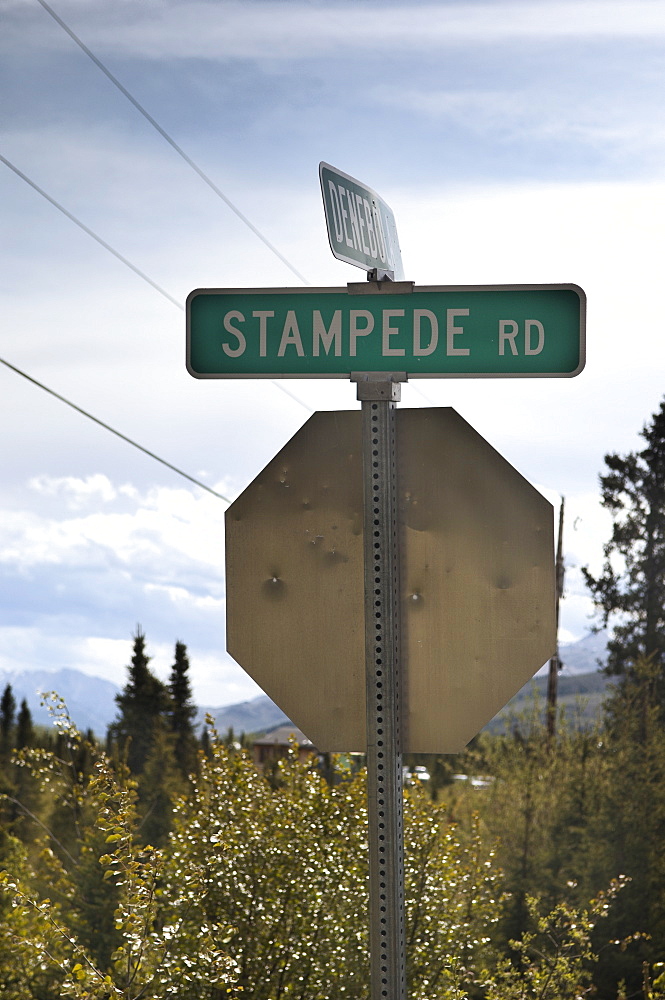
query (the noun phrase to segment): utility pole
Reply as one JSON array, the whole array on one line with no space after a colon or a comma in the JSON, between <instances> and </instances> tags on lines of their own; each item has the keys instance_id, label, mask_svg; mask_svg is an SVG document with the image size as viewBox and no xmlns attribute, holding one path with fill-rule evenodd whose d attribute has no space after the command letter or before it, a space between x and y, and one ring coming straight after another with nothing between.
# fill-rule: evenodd
<instances>
[{"instance_id":1,"label":"utility pole","mask_svg":"<svg viewBox=\"0 0 665 1000\"><path fill-rule=\"evenodd\" d=\"M564 578L563 543L563 531L565 498L561 497L559 516L558 538L555 569L556 591L556 608L555 612L556 634L556 651L550 660L549 667L547 698L547 730L548 742L552 742L555 736L558 688L558 676L561 666L559 655L558 637L560 604L563 594Z\"/></svg>"}]
</instances>

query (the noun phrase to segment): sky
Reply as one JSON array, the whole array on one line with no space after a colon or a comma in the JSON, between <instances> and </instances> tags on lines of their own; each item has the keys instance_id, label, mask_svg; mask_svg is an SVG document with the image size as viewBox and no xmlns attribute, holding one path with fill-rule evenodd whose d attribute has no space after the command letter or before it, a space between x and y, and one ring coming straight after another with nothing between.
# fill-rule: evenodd
<instances>
[{"instance_id":1,"label":"sky","mask_svg":"<svg viewBox=\"0 0 665 1000\"><path fill-rule=\"evenodd\" d=\"M658 0L469 0L461 2L298 0L52 0L0 0L0 302L2 330L0 357L230 500L240 493L316 409L356 409L355 388L344 380L195 380L185 371L185 298L195 288L338 286L365 279L362 271L331 256L317 171L322 160L377 190L395 214L406 278L419 284L576 283L588 297L586 368L572 379L418 380L403 386L402 407L452 406L551 501L565 497L566 596L561 609L561 641L581 639L595 619L580 567L599 570L610 523L598 500L604 454L639 449L639 433L663 397L662 268L665 212L665 6ZM124 684L136 626L143 628L156 673L167 677L176 639L188 645L195 698L200 704L223 705L254 697L260 690L225 651L224 503L97 425L5 366L0 364L0 589L0 670L74 668ZM54 13L224 195L215 193L53 17ZM75 224L44 195L56 202L144 276Z\"/></svg>"}]
</instances>

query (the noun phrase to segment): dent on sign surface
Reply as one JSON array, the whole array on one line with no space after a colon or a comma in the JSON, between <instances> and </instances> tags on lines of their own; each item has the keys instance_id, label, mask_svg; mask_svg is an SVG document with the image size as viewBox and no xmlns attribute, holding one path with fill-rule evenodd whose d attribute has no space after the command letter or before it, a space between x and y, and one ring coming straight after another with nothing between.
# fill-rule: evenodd
<instances>
[{"instance_id":1,"label":"dent on sign surface","mask_svg":"<svg viewBox=\"0 0 665 1000\"><path fill-rule=\"evenodd\" d=\"M401 561L402 655L405 730L402 749L406 752L459 752L547 660L555 647L553 507L452 408L397 410L398 487ZM366 749L361 416L359 410L314 414L227 511L227 649L319 749L333 752Z\"/></svg>"}]
</instances>

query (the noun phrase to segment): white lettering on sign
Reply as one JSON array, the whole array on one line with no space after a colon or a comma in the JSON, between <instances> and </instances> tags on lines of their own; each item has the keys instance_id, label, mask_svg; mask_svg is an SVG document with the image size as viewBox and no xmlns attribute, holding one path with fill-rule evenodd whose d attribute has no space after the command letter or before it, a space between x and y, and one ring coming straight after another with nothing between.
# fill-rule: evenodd
<instances>
[{"instance_id":1,"label":"white lettering on sign","mask_svg":"<svg viewBox=\"0 0 665 1000\"><path fill-rule=\"evenodd\" d=\"M366 310L351 310L349 316L349 355L356 358L357 350L357 338L360 336L366 336L370 334L374 327L374 319L372 314ZM358 328L358 319L363 318L366 322L365 328Z\"/></svg>"},{"instance_id":2,"label":"white lettering on sign","mask_svg":"<svg viewBox=\"0 0 665 1000\"><path fill-rule=\"evenodd\" d=\"M347 190L342 185L338 185L339 197L342 219L342 227L346 243L349 247L353 247L354 245L348 231L347 225L348 213L344 206L344 200L347 195Z\"/></svg>"},{"instance_id":3,"label":"white lettering on sign","mask_svg":"<svg viewBox=\"0 0 665 1000\"><path fill-rule=\"evenodd\" d=\"M332 223L335 241L380 261L389 268L394 269L395 265L392 242L386 237L383 220L376 203L344 186L345 185L328 180L328 189Z\"/></svg>"},{"instance_id":4,"label":"white lettering on sign","mask_svg":"<svg viewBox=\"0 0 665 1000\"><path fill-rule=\"evenodd\" d=\"M371 338L362 352L365 358L420 358L438 354L453 358L471 355L475 340L471 340L471 329L466 329L461 320L470 316L470 309L454 308L442 309L438 312L424 308L386 308L373 312L367 309L336 309L330 313L319 309L303 312L290 309L276 316L276 310L255 310L248 316L236 309L226 311L222 318L221 350L230 358L239 358L247 353L255 357L357 357L361 338ZM543 352L545 345L545 328L542 320L499 319L497 349L499 357L537 356ZM439 333L445 328L445 344ZM480 335L476 326L473 337Z\"/></svg>"},{"instance_id":5,"label":"white lettering on sign","mask_svg":"<svg viewBox=\"0 0 665 1000\"><path fill-rule=\"evenodd\" d=\"M347 190L347 195L348 213L351 226L351 230L353 242L353 246L357 249L361 248L360 231L358 221L357 205L355 204L355 200L353 192Z\"/></svg>"},{"instance_id":6,"label":"white lettering on sign","mask_svg":"<svg viewBox=\"0 0 665 1000\"><path fill-rule=\"evenodd\" d=\"M335 238L339 244L342 240L342 229L341 214L338 195L336 187L333 181L329 179L329 190L331 201L331 205L333 216L333 223L335 231Z\"/></svg>"},{"instance_id":7,"label":"white lettering on sign","mask_svg":"<svg viewBox=\"0 0 665 1000\"><path fill-rule=\"evenodd\" d=\"M356 199L358 222L360 229L360 234L363 252L368 255L370 254L370 248L366 245L365 240L364 231L366 224L364 217L364 210L363 199L360 194L355 194Z\"/></svg>"},{"instance_id":8,"label":"white lettering on sign","mask_svg":"<svg viewBox=\"0 0 665 1000\"><path fill-rule=\"evenodd\" d=\"M394 309L390 310L383 310L382 341L382 353L384 357L405 356L405 348L390 347L390 339L400 334L399 328L390 325L390 320L404 315L404 309L397 310Z\"/></svg>"},{"instance_id":9,"label":"white lettering on sign","mask_svg":"<svg viewBox=\"0 0 665 1000\"><path fill-rule=\"evenodd\" d=\"M537 320L525 320L525 355L535 355L540 354L544 346L544 328L542 323ZM538 332L537 343L535 347L532 346L531 335L531 330L535 327Z\"/></svg>"},{"instance_id":10,"label":"white lettering on sign","mask_svg":"<svg viewBox=\"0 0 665 1000\"><path fill-rule=\"evenodd\" d=\"M304 357L304 350L298 326L296 315L294 310L288 310L287 312L277 357L284 357L287 347L294 346L299 357Z\"/></svg>"},{"instance_id":11,"label":"white lettering on sign","mask_svg":"<svg viewBox=\"0 0 665 1000\"><path fill-rule=\"evenodd\" d=\"M413 352L414 356L426 356L431 354L435 351L438 344L438 321L436 316L431 310L425 309L415 309L413 313ZM428 320L430 325L430 339L427 347L422 347L421 334L421 322L422 318Z\"/></svg>"},{"instance_id":12,"label":"white lettering on sign","mask_svg":"<svg viewBox=\"0 0 665 1000\"><path fill-rule=\"evenodd\" d=\"M259 357L266 357L267 353L267 319L274 317L274 311L254 311L251 316L259 318Z\"/></svg>"},{"instance_id":13,"label":"white lettering on sign","mask_svg":"<svg viewBox=\"0 0 665 1000\"><path fill-rule=\"evenodd\" d=\"M334 356L338 357L341 356L341 339L342 333L341 310L336 310L327 329L319 310L314 310L313 317L312 340L312 353L314 357L318 357L320 353L320 346L322 344L326 355L329 355L333 340L335 345Z\"/></svg>"},{"instance_id":14,"label":"white lettering on sign","mask_svg":"<svg viewBox=\"0 0 665 1000\"><path fill-rule=\"evenodd\" d=\"M537 320L526 320L524 327L524 355L539 355L544 348L545 338L544 324ZM499 331L498 350L499 356L505 356L506 350L506 345L508 345L512 356L519 356L519 349L516 342L519 332L519 323L514 320L499 320ZM536 331L534 344L534 330Z\"/></svg>"},{"instance_id":15,"label":"white lettering on sign","mask_svg":"<svg viewBox=\"0 0 665 1000\"><path fill-rule=\"evenodd\" d=\"M454 347L454 339L464 333L463 327L453 325L455 318L469 315L469 309L449 309L445 311L447 323L446 328L446 340L447 350L446 352L448 356L465 356L470 354L470 348Z\"/></svg>"},{"instance_id":16,"label":"white lettering on sign","mask_svg":"<svg viewBox=\"0 0 665 1000\"><path fill-rule=\"evenodd\" d=\"M231 348L228 343L223 343L222 346L225 353L230 357L238 357L242 355L246 348L246 340L243 332L232 325L232 320L244 321L244 315L236 309L225 314L223 324L226 331L234 336L238 342L237 348Z\"/></svg>"},{"instance_id":17,"label":"white lettering on sign","mask_svg":"<svg viewBox=\"0 0 665 1000\"><path fill-rule=\"evenodd\" d=\"M377 254L377 244L371 208L367 200L363 198L363 205L370 243L370 253L372 257L376 258Z\"/></svg>"},{"instance_id":18,"label":"white lettering on sign","mask_svg":"<svg viewBox=\"0 0 665 1000\"><path fill-rule=\"evenodd\" d=\"M499 355L504 357L506 342L508 342L513 356L518 355L518 349L515 340L519 331L518 323L512 320L499 320Z\"/></svg>"}]
</instances>

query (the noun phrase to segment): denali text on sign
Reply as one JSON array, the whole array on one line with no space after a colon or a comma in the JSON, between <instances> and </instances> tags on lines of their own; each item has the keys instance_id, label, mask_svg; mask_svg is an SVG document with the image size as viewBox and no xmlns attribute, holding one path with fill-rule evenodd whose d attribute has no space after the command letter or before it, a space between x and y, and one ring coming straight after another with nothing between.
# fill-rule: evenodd
<instances>
[{"instance_id":1,"label":"denali text on sign","mask_svg":"<svg viewBox=\"0 0 665 1000\"><path fill-rule=\"evenodd\" d=\"M509 286L415 287L408 283L367 283L341 288L303 289L203 289L192 291L187 300L187 367L191 375L201 378L248 377L348 377L354 372L406 372L411 377L562 377L578 375L584 365L585 294L577 285Z\"/></svg>"}]
</instances>

